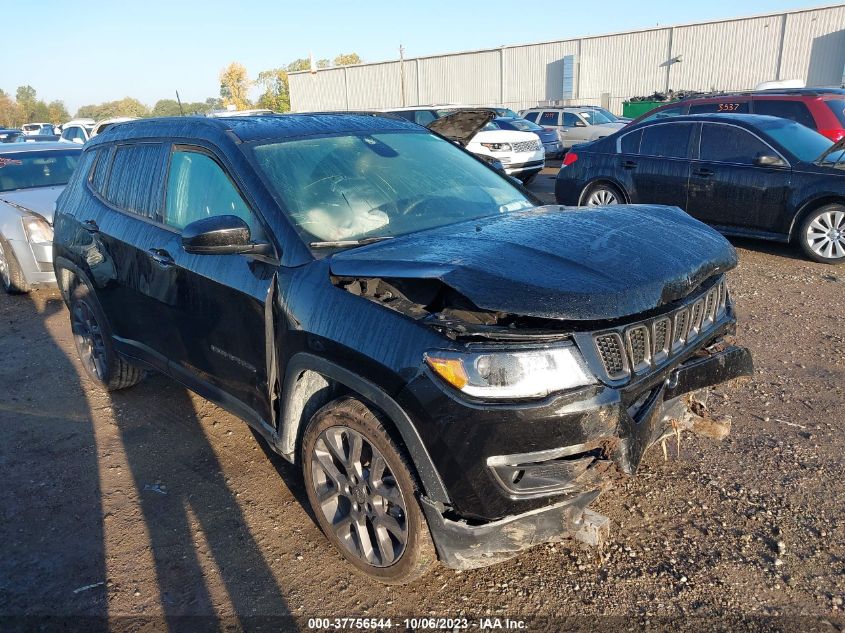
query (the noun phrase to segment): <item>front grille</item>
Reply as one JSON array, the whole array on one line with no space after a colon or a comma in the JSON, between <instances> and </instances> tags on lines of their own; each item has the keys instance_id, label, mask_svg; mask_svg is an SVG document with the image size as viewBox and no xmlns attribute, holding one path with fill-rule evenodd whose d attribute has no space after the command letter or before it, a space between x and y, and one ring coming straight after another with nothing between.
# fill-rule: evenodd
<instances>
[{"instance_id":1,"label":"front grille","mask_svg":"<svg viewBox=\"0 0 845 633\"><path fill-rule=\"evenodd\" d=\"M726 283L723 278L692 302L669 313L647 320L593 335L593 341L607 378L612 381L618 381L628 377L632 373L641 375L661 364L684 349L717 323L726 310L728 295Z\"/></svg>"},{"instance_id":2,"label":"front grille","mask_svg":"<svg viewBox=\"0 0 845 633\"><path fill-rule=\"evenodd\" d=\"M625 376L628 372L626 357L621 338L618 333L610 333L596 337L595 341L598 352L608 376L615 380Z\"/></svg>"},{"instance_id":3,"label":"front grille","mask_svg":"<svg viewBox=\"0 0 845 633\"><path fill-rule=\"evenodd\" d=\"M536 150L540 149L540 142L532 140L533 141L527 141L512 143L513 151L518 152L536 151Z\"/></svg>"}]
</instances>

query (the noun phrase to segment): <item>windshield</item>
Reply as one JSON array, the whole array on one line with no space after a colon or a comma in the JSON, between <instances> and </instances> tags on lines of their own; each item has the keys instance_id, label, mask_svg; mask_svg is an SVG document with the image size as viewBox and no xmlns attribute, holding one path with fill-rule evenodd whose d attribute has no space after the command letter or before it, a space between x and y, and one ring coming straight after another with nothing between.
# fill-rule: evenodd
<instances>
[{"instance_id":1,"label":"windshield","mask_svg":"<svg viewBox=\"0 0 845 633\"><path fill-rule=\"evenodd\" d=\"M616 115L611 112L610 111L603 108L596 108L596 111L600 112L612 122L618 121L620 119Z\"/></svg>"},{"instance_id":2,"label":"windshield","mask_svg":"<svg viewBox=\"0 0 845 633\"><path fill-rule=\"evenodd\" d=\"M0 193L14 190L63 185L67 184L76 166L80 154L80 150L59 150L51 151L17 152L6 154L0 153Z\"/></svg>"},{"instance_id":3,"label":"windshield","mask_svg":"<svg viewBox=\"0 0 845 633\"><path fill-rule=\"evenodd\" d=\"M544 131L543 127L532 122L522 119L513 119L507 121L507 124L511 126L514 129L521 131L531 132Z\"/></svg>"},{"instance_id":4,"label":"windshield","mask_svg":"<svg viewBox=\"0 0 845 633\"><path fill-rule=\"evenodd\" d=\"M520 118L518 114L512 110L508 108L493 108L496 113L498 117L512 119L518 119Z\"/></svg>"},{"instance_id":5,"label":"windshield","mask_svg":"<svg viewBox=\"0 0 845 633\"><path fill-rule=\"evenodd\" d=\"M774 119L759 124L760 129L767 133L776 141L802 161L807 162L812 162L818 159L821 154L831 147L833 142L819 133L793 121L786 119ZM841 160L842 152L835 152L824 159L827 163Z\"/></svg>"},{"instance_id":6,"label":"windshield","mask_svg":"<svg viewBox=\"0 0 845 633\"><path fill-rule=\"evenodd\" d=\"M252 148L258 168L306 242L360 240L372 237L392 237L458 222L532 207L533 203L506 179L450 143L428 133L395 132L321 137L263 144Z\"/></svg>"},{"instance_id":7,"label":"windshield","mask_svg":"<svg viewBox=\"0 0 845 633\"><path fill-rule=\"evenodd\" d=\"M585 119L589 125L598 125L614 122L601 111L600 110L589 110L579 111L579 115Z\"/></svg>"}]
</instances>

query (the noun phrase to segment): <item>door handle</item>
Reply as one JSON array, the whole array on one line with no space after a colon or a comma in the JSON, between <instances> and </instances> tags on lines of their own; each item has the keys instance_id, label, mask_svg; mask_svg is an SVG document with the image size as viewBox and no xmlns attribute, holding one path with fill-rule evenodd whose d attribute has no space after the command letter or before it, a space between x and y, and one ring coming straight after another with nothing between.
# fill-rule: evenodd
<instances>
[{"instance_id":1,"label":"door handle","mask_svg":"<svg viewBox=\"0 0 845 633\"><path fill-rule=\"evenodd\" d=\"M623 160L621 164L621 166L625 169L634 169L637 167L637 163L635 161L629 160Z\"/></svg>"},{"instance_id":2,"label":"door handle","mask_svg":"<svg viewBox=\"0 0 845 633\"><path fill-rule=\"evenodd\" d=\"M151 249L147 252L149 252L151 259L159 265L163 267L168 267L174 265L175 263L173 259L167 251L160 249Z\"/></svg>"},{"instance_id":3,"label":"door handle","mask_svg":"<svg viewBox=\"0 0 845 633\"><path fill-rule=\"evenodd\" d=\"M83 228L90 233L98 233L99 229L98 224L93 220L89 219L82 222Z\"/></svg>"},{"instance_id":4,"label":"door handle","mask_svg":"<svg viewBox=\"0 0 845 633\"><path fill-rule=\"evenodd\" d=\"M714 172L712 170L705 168L700 168L693 171L693 175L703 177L709 177L714 175Z\"/></svg>"}]
</instances>

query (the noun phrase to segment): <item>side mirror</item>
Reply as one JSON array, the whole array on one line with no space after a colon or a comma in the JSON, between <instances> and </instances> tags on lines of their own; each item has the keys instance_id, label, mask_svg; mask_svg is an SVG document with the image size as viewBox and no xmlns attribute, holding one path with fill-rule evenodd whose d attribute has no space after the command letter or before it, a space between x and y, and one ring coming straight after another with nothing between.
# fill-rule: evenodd
<instances>
[{"instance_id":1,"label":"side mirror","mask_svg":"<svg viewBox=\"0 0 845 633\"><path fill-rule=\"evenodd\" d=\"M250 242L251 235L249 227L245 221L239 217L231 215L223 215L204 218L193 222L184 227L182 234L182 246L186 252L196 254L231 254L249 252L254 250L256 245Z\"/></svg>"},{"instance_id":2,"label":"side mirror","mask_svg":"<svg viewBox=\"0 0 845 633\"><path fill-rule=\"evenodd\" d=\"M586 127L586 123L580 120L576 120L574 124L574 127Z\"/></svg>"},{"instance_id":3,"label":"side mirror","mask_svg":"<svg viewBox=\"0 0 845 633\"><path fill-rule=\"evenodd\" d=\"M757 166L780 167L786 166L786 164L779 156L773 155L757 155L753 160L753 164Z\"/></svg>"}]
</instances>

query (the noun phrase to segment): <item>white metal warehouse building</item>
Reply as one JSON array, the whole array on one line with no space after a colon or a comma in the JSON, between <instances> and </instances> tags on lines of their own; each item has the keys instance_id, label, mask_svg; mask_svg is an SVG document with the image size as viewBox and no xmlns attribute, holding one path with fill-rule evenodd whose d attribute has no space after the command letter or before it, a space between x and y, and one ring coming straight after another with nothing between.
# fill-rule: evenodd
<instances>
[{"instance_id":1,"label":"white metal warehouse building","mask_svg":"<svg viewBox=\"0 0 845 633\"><path fill-rule=\"evenodd\" d=\"M845 4L825 7L702 23L652 28L629 32L405 59L289 74L292 111L355 110L430 104L501 105L519 109L549 102L600 104L620 114L623 101L630 97L674 90L747 90L766 80L801 79L809 86L840 86L845 65Z\"/></svg>"}]
</instances>

